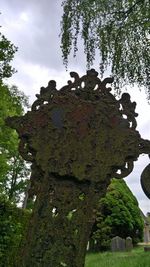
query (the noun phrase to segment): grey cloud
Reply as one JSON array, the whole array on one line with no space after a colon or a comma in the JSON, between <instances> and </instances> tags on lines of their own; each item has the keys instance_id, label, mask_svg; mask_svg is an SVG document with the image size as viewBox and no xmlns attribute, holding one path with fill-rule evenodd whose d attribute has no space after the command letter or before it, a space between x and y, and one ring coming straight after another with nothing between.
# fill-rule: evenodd
<instances>
[{"instance_id":1,"label":"grey cloud","mask_svg":"<svg viewBox=\"0 0 150 267\"><path fill-rule=\"evenodd\" d=\"M50 1L46 0L38 1L34 0L26 1L13 0L13 1L6 0L2 0L2 9L7 9L7 15L5 11L5 15L9 17L9 14L13 15L16 21L21 13L26 12L30 12L30 20L28 24L27 22L28 27L25 27L22 31L20 30L16 31L12 33L13 42L19 47L18 55L15 55L23 58L25 62L31 62L37 64L42 65L48 68L61 69L65 69L62 63L59 35L60 31L61 7L61 1Z\"/></svg>"},{"instance_id":2,"label":"grey cloud","mask_svg":"<svg viewBox=\"0 0 150 267\"><path fill-rule=\"evenodd\" d=\"M60 32L60 24L62 13L62 8L61 6L62 0L44 0L40 1L34 0L23 1L17 0L2 0L1 6L2 10L6 10L3 15L7 17L11 14L17 22L19 16L24 12L29 12L30 16L30 20L27 27L22 30L14 30L14 32L9 33L12 41L17 45L19 49L18 54L16 54L16 57L21 57L26 62L31 62L48 68L52 68L58 70L65 70L62 60L62 55L60 47L60 40L59 36ZM84 53L83 44L80 42L78 46L79 50L76 58L73 57L73 53L70 55L69 60L68 68L72 70L76 70L80 66L86 70L86 59ZM94 64L95 68L99 69L99 64L97 59Z\"/></svg>"}]
</instances>

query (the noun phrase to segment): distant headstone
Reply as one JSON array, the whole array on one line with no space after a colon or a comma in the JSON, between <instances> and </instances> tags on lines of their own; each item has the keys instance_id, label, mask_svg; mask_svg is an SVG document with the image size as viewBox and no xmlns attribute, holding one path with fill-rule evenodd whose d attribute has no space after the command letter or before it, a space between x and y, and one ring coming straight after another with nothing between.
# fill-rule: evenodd
<instances>
[{"instance_id":1,"label":"distant headstone","mask_svg":"<svg viewBox=\"0 0 150 267\"><path fill-rule=\"evenodd\" d=\"M132 238L131 237L127 237L125 241L126 247L126 251L131 251L133 248Z\"/></svg>"},{"instance_id":2,"label":"distant headstone","mask_svg":"<svg viewBox=\"0 0 150 267\"><path fill-rule=\"evenodd\" d=\"M125 240L118 236L117 236L113 238L112 237L111 244L111 251L114 252L121 251L125 251Z\"/></svg>"},{"instance_id":3,"label":"distant headstone","mask_svg":"<svg viewBox=\"0 0 150 267\"><path fill-rule=\"evenodd\" d=\"M150 252L150 247L149 246L145 246L144 249L145 252Z\"/></svg>"}]
</instances>

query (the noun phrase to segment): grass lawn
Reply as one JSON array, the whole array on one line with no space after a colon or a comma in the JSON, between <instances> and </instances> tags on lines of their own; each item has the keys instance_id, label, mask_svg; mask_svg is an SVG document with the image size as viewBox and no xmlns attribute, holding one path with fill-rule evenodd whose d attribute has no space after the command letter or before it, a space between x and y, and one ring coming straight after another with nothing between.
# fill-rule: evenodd
<instances>
[{"instance_id":1,"label":"grass lawn","mask_svg":"<svg viewBox=\"0 0 150 267\"><path fill-rule=\"evenodd\" d=\"M140 246L132 250L132 252L117 252L113 253L109 252L99 253L91 254L87 254L86 258L86 262L85 267L150 267L150 252L144 252L144 250L143 246Z\"/></svg>"}]
</instances>

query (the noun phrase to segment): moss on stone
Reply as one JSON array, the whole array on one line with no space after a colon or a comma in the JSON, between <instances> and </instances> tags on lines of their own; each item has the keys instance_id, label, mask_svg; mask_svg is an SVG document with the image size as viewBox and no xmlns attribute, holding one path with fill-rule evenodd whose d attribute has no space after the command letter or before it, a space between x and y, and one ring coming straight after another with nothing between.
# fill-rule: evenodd
<instances>
[{"instance_id":1,"label":"moss on stone","mask_svg":"<svg viewBox=\"0 0 150 267\"><path fill-rule=\"evenodd\" d=\"M110 182L111 177L123 177L127 175L132 171L133 163L142 151L140 142L144 142L136 130L135 111L135 102L131 103L129 94L124 95L120 100L116 100L114 96L110 93L110 88L106 88L106 79L102 83L97 76L99 74L94 70L90 70L86 75L81 78L75 73L70 74L75 78L74 82L69 81L67 86L63 87L60 91L56 91L56 83L51 80L46 88L42 87L41 91L29 112L22 117L9 119L8 123L11 127L16 129L21 140L19 148L21 155L27 160L32 161L32 181L31 185L37 198L25 242L24 242L20 251L20 257L14 267L57 267L61 266L76 267L83 267L87 243L91 229L95 219L98 200L105 194L107 187ZM97 90L94 90L96 84L98 86ZM81 87L84 82L85 88ZM107 79L109 83L111 79ZM122 117L126 114L126 118ZM120 169L120 173L116 172Z\"/></svg>"}]
</instances>

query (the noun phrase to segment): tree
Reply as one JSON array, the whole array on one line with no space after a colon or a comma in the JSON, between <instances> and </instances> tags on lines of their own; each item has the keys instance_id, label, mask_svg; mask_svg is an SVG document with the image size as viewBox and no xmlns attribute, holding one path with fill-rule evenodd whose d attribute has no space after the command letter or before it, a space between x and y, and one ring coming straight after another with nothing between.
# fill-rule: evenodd
<instances>
[{"instance_id":1,"label":"tree","mask_svg":"<svg viewBox=\"0 0 150 267\"><path fill-rule=\"evenodd\" d=\"M28 106L28 102L27 98L23 93L18 90L16 86L9 87L1 83L0 86L1 97L0 100L0 192L5 193L10 200L16 203L20 201L21 197L21 193L24 192L25 188L27 184L27 178L29 175L29 167L21 157L18 151L18 142L19 142L17 133L13 130L7 127L5 123L5 119L9 116L19 115L23 114L24 108Z\"/></svg>"},{"instance_id":2,"label":"tree","mask_svg":"<svg viewBox=\"0 0 150 267\"><path fill-rule=\"evenodd\" d=\"M12 44L5 36L0 33L0 80L1 82L3 78L8 78L12 76L12 75L15 71L15 70L10 64L10 60L11 62L13 58L16 51L17 51L17 47Z\"/></svg>"},{"instance_id":3,"label":"tree","mask_svg":"<svg viewBox=\"0 0 150 267\"><path fill-rule=\"evenodd\" d=\"M20 202L20 195L25 189L29 173L29 169L24 160L20 156L18 152L18 144L19 140L16 132L7 127L5 123L5 119L9 116L20 115L24 113L24 107L28 107L28 101L27 97L14 86L10 87L3 83L3 79L11 76L15 71L11 66L10 62L13 58L17 48L0 33L0 266L13 266L12 261L16 252L17 248L19 247L20 241L23 235L30 215L30 211L18 208L13 203Z\"/></svg>"},{"instance_id":4,"label":"tree","mask_svg":"<svg viewBox=\"0 0 150 267\"><path fill-rule=\"evenodd\" d=\"M70 54L72 46L74 49L74 55L75 57L78 50L78 40L80 35L84 43L84 51L86 55L88 69L90 65L92 65L95 58L96 49L99 49L100 58L99 56L101 74L103 74L106 69L110 69L115 79L115 88L119 93L119 88L125 84L129 84L133 85L136 84L140 87L144 85L150 98L149 67L150 63L149 26L149 18L150 2L147 0L130 0L126 1L110 0L66 0L62 2L63 8L63 14L61 24L61 46L64 64L68 65L68 55Z\"/></svg>"},{"instance_id":5,"label":"tree","mask_svg":"<svg viewBox=\"0 0 150 267\"><path fill-rule=\"evenodd\" d=\"M15 131L11 130L7 127L5 123L5 119L9 116L22 115L24 111L24 107L28 107L28 100L24 93L19 91L16 86L8 87L3 81L4 78L8 78L16 71L10 64L13 58L16 51L17 51L17 47L12 44L5 36L0 33L0 95L1 93L0 102L0 193L5 193L9 199L14 202L19 202L21 198L21 194L25 189L29 172L29 168L25 162L20 156L18 152L18 137Z\"/></svg>"},{"instance_id":6,"label":"tree","mask_svg":"<svg viewBox=\"0 0 150 267\"><path fill-rule=\"evenodd\" d=\"M2 194L0 194L0 266L3 267L9 267L13 266L12 261L16 253L17 249L18 248L22 237L23 237L31 212L31 211L18 208L7 199L7 197Z\"/></svg>"},{"instance_id":7,"label":"tree","mask_svg":"<svg viewBox=\"0 0 150 267\"><path fill-rule=\"evenodd\" d=\"M91 241L91 249L97 250L108 249L110 246L110 241L112 237L117 236L124 238L128 237L128 236L132 237L134 245L135 244L143 239L143 222L137 200L136 199L130 190L127 186L124 180L113 179L107 190L106 196L99 201L99 207L97 215L96 223L93 227Z\"/></svg>"}]
</instances>

